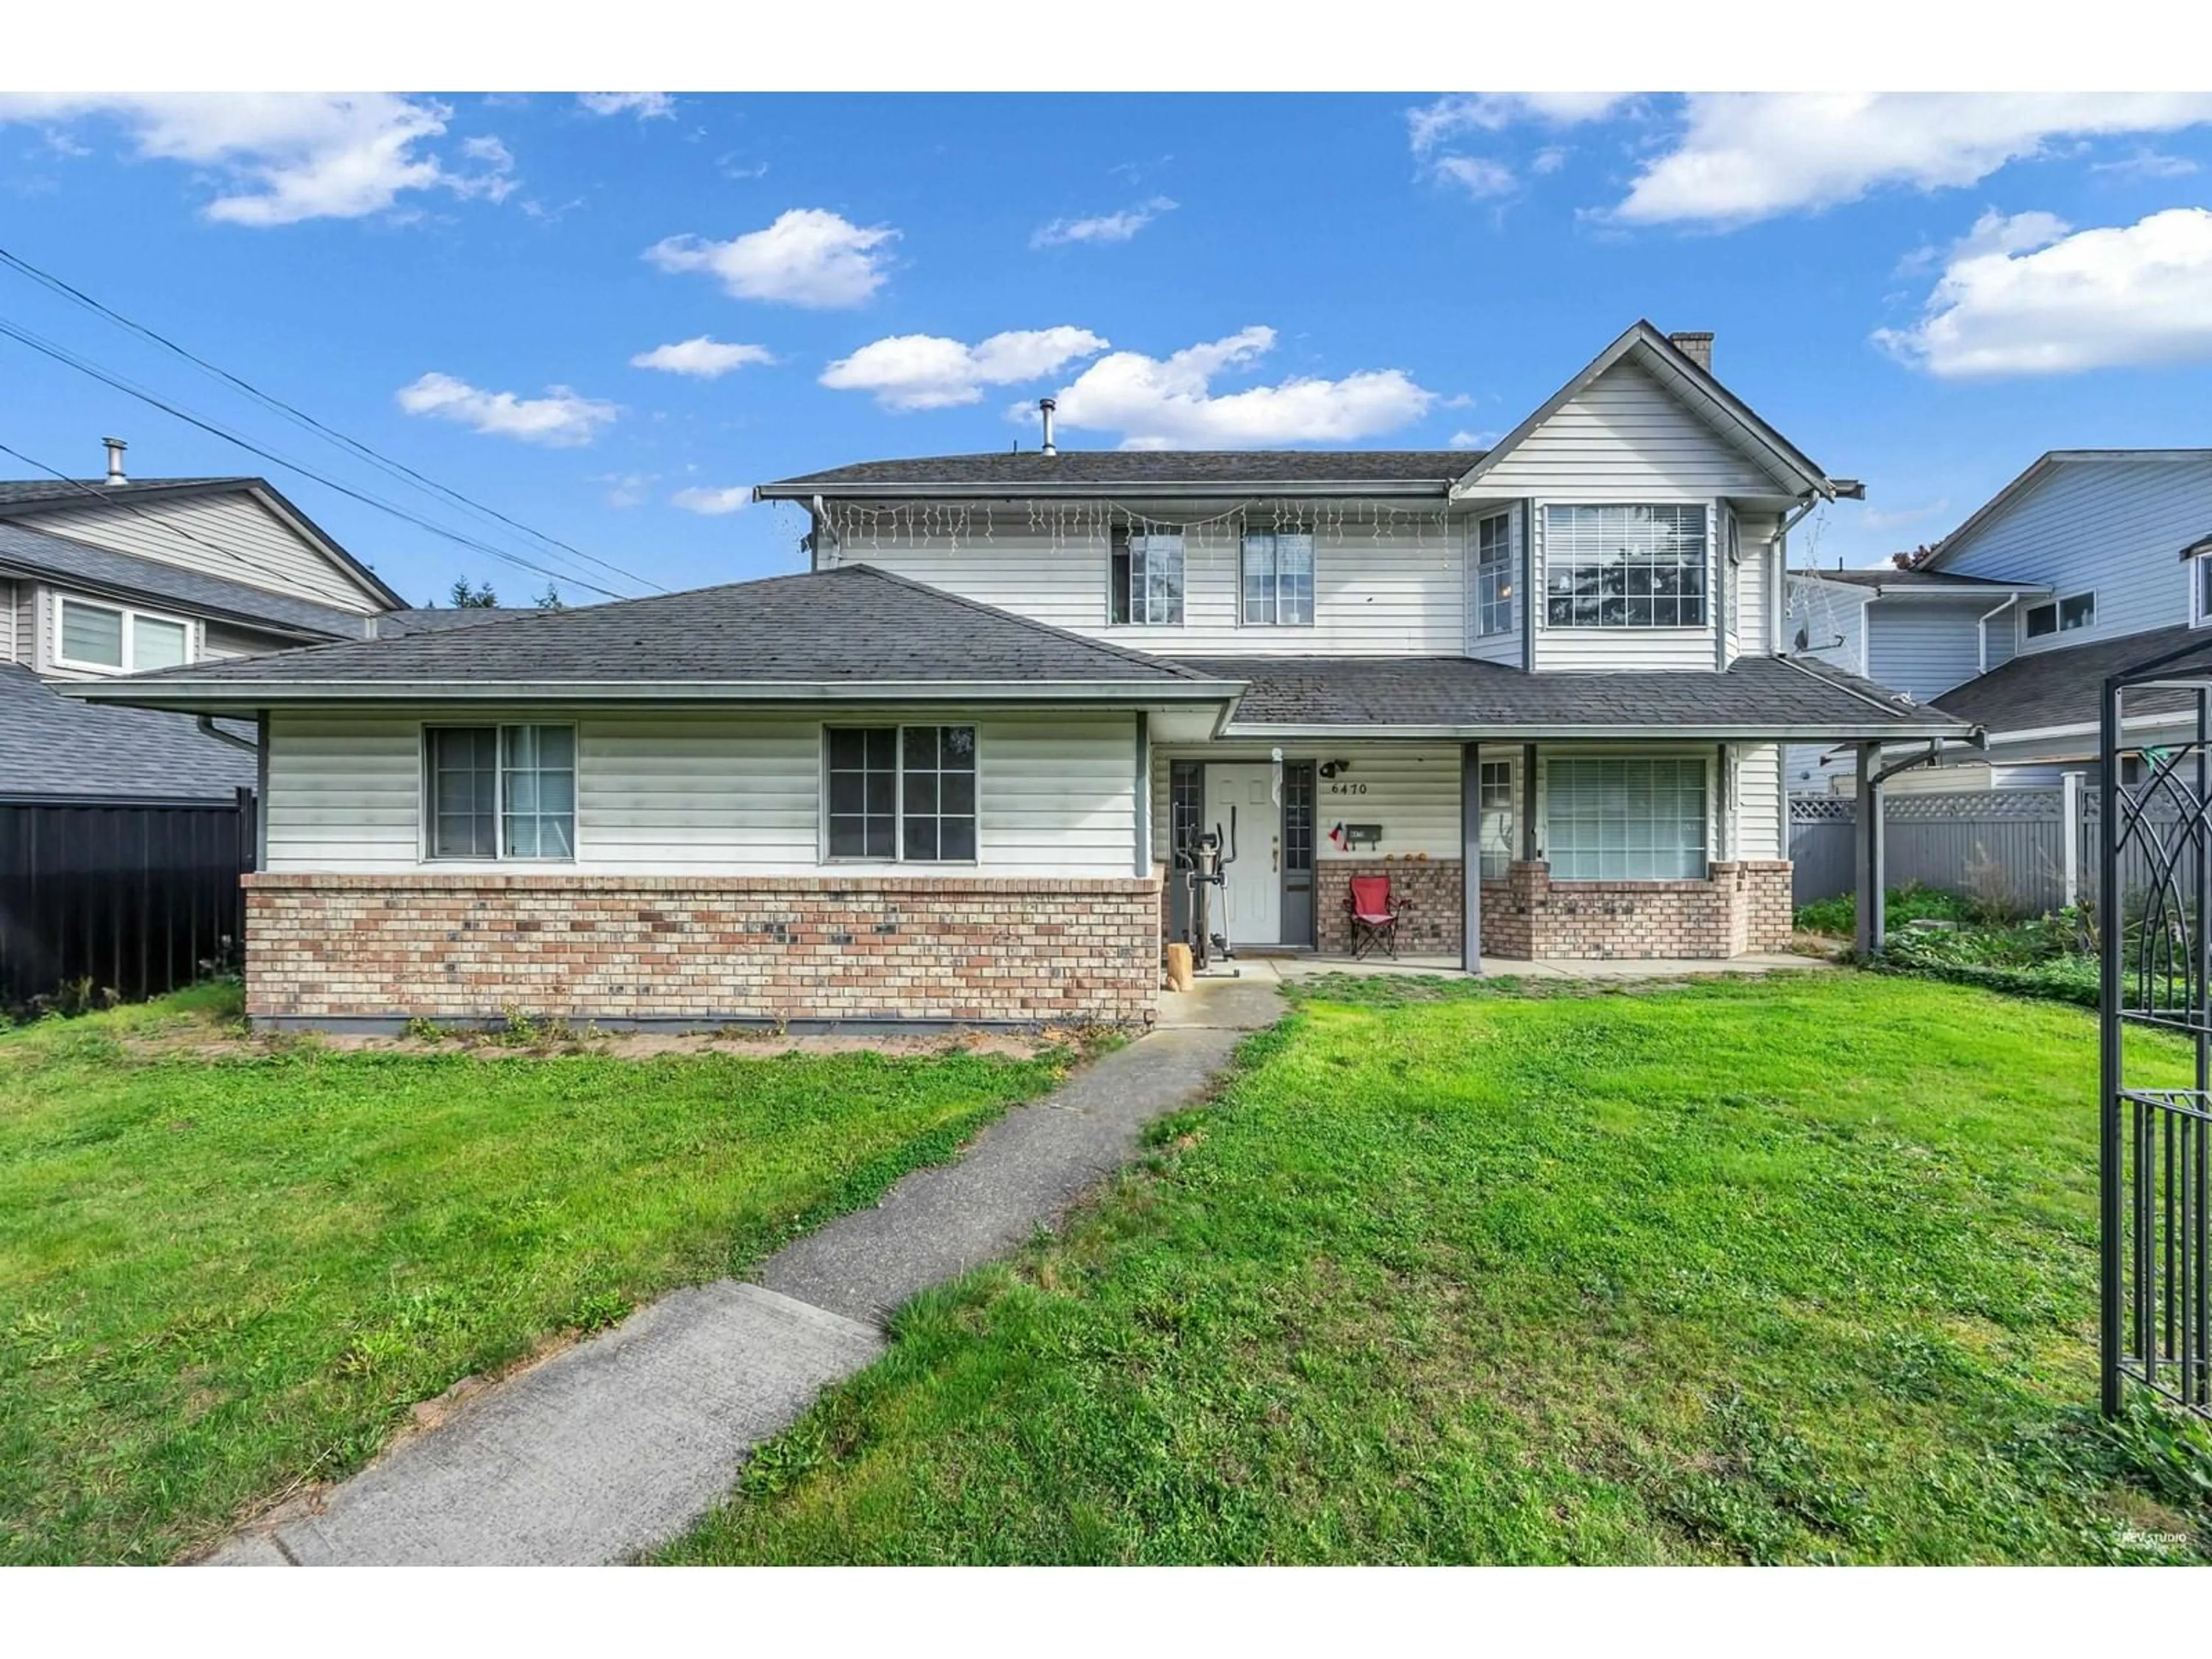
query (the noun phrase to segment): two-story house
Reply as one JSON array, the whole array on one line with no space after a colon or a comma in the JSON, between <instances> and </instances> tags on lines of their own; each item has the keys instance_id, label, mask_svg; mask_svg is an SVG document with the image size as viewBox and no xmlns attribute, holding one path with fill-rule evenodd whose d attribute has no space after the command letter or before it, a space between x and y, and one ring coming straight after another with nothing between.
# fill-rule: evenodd
<instances>
[{"instance_id":1,"label":"two-story house","mask_svg":"<svg viewBox=\"0 0 2212 1659\"><path fill-rule=\"evenodd\" d=\"M1343 948L1351 877L1387 876L1410 943L1477 969L1486 957L1725 957L1784 944L1790 928L1783 747L1965 736L1966 723L1784 648L1781 613L1789 526L1838 486L1711 373L1709 337L1668 337L1638 323L1488 451L1060 452L948 456L847 465L760 487L811 515L806 573L434 635L320 647L71 689L85 699L254 720L267 759L264 858L249 888L249 1012L265 1022L481 1020L505 1007L609 1022L1144 1020L1154 1008L1163 941L1186 926L1181 857L1200 830L1219 827L1236 850L1212 919L1241 950Z\"/></svg>"},{"instance_id":2,"label":"two-story house","mask_svg":"<svg viewBox=\"0 0 2212 1659\"><path fill-rule=\"evenodd\" d=\"M2038 786L2095 763L2100 691L2106 674L2196 642L2212 646L2212 450L2049 452L1907 568L1790 572L1788 623L1797 648L1872 678L1984 730L1986 748L1952 747L1930 769L1901 776L1894 786L1952 789ZM1820 788L1850 771L1850 756L1808 745L1791 751L1791 788ZM2187 693L2145 692L2130 702L2133 714L2194 719ZM2136 734L2154 742L2156 719L2146 718Z\"/></svg>"},{"instance_id":3,"label":"two-story house","mask_svg":"<svg viewBox=\"0 0 2212 1659\"><path fill-rule=\"evenodd\" d=\"M189 715L97 707L57 696L56 685L210 663L303 645L368 637L402 599L263 479L252 477L127 478L121 441L110 439L104 480L0 480L0 796L13 798L222 798L257 779L251 728L202 723Z\"/></svg>"}]
</instances>

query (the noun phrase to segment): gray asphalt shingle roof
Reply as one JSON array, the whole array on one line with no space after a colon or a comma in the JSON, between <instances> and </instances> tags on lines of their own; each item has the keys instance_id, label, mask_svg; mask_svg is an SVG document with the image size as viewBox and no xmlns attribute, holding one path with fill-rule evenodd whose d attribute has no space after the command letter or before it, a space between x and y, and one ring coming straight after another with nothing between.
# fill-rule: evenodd
<instances>
[{"instance_id":1,"label":"gray asphalt shingle roof","mask_svg":"<svg viewBox=\"0 0 2212 1659\"><path fill-rule=\"evenodd\" d=\"M1745 657L1727 670L1532 673L1504 665L1452 657L1186 659L1193 666L1212 675L1250 683L1232 723L1237 729L1328 726L1513 730L1741 729L1849 732L1903 737L1954 730L1960 723L1868 682L1808 659Z\"/></svg>"},{"instance_id":2,"label":"gray asphalt shingle roof","mask_svg":"<svg viewBox=\"0 0 2212 1659\"><path fill-rule=\"evenodd\" d=\"M404 634L398 637L314 647L133 677L119 684L386 684L398 693L416 684L851 683L1081 681L1172 684L1204 678L1170 661L1086 639L863 565L567 610L507 612L481 624Z\"/></svg>"},{"instance_id":3,"label":"gray asphalt shingle roof","mask_svg":"<svg viewBox=\"0 0 2212 1659\"><path fill-rule=\"evenodd\" d=\"M1054 484L1157 485L1191 483L1237 488L1266 484L1411 483L1434 485L1439 494L1483 457L1480 450L1404 451L1317 449L1294 451L1062 451L1052 457L1033 451L884 459L853 464L763 484L763 492L802 495L815 488L859 484L891 486L940 483L1018 488Z\"/></svg>"},{"instance_id":4,"label":"gray asphalt shingle roof","mask_svg":"<svg viewBox=\"0 0 2212 1659\"><path fill-rule=\"evenodd\" d=\"M256 757L203 735L190 715L132 708L92 706L64 699L21 664L0 663L0 795L227 798L238 787L255 784Z\"/></svg>"},{"instance_id":5,"label":"gray asphalt shingle roof","mask_svg":"<svg viewBox=\"0 0 2212 1659\"><path fill-rule=\"evenodd\" d=\"M0 480L0 512L20 507L86 504L95 495L125 499L210 489L246 487L261 482L248 477L209 477L137 480L118 485L108 483L106 479L63 480L48 478L25 480Z\"/></svg>"},{"instance_id":6,"label":"gray asphalt shingle roof","mask_svg":"<svg viewBox=\"0 0 2212 1659\"><path fill-rule=\"evenodd\" d=\"M1936 697L1935 706L1986 727L1993 733L2095 723L2099 720L2101 689L2106 677L2194 644L2204 653L2184 662L2181 671L2212 671L2212 631L2184 625L2021 655ZM2130 691L2126 704L2130 714L2174 712L2192 706L2193 692L2179 690Z\"/></svg>"},{"instance_id":7,"label":"gray asphalt shingle roof","mask_svg":"<svg viewBox=\"0 0 2212 1659\"><path fill-rule=\"evenodd\" d=\"M0 520L0 568L173 605L197 614L211 613L333 639L362 638L367 620L360 614L161 562L143 558Z\"/></svg>"},{"instance_id":8,"label":"gray asphalt shingle roof","mask_svg":"<svg viewBox=\"0 0 2212 1659\"><path fill-rule=\"evenodd\" d=\"M1885 567L1859 569L1800 569L1789 572L1791 576L1815 578L1823 581L1866 587L1905 588L1909 587L2013 589L2023 585L1994 579L1954 574L1946 572Z\"/></svg>"},{"instance_id":9,"label":"gray asphalt shingle roof","mask_svg":"<svg viewBox=\"0 0 2212 1659\"><path fill-rule=\"evenodd\" d=\"M381 613L375 619L377 638L394 638L416 634L466 629L541 613L534 607L465 606L409 608Z\"/></svg>"}]
</instances>

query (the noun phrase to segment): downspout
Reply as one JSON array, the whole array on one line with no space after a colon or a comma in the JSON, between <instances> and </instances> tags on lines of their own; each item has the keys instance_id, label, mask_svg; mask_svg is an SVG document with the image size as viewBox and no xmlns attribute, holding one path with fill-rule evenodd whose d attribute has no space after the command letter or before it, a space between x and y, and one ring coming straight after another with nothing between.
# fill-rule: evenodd
<instances>
[{"instance_id":1,"label":"downspout","mask_svg":"<svg viewBox=\"0 0 2212 1659\"><path fill-rule=\"evenodd\" d=\"M1977 645L1978 652L1978 674L1988 672L1986 626L1991 619L2014 606L2021 596L2015 592L1978 619Z\"/></svg>"},{"instance_id":2,"label":"downspout","mask_svg":"<svg viewBox=\"0 0 2212 1659\"><path fill-rule=\"evenodd\" d=\"M258 754L261 749L257 742L223 730L215 725L215 716L203 714L198 717L196 724L198 729L203 735L248 753Z\"/></svg>"}]
</instances>

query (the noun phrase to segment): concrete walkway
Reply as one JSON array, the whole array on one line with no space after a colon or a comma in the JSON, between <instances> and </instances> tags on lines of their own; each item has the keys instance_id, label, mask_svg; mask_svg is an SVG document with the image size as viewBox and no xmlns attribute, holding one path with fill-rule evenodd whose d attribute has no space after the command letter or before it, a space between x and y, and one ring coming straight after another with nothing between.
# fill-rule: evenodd
<instances>
[{"instance_id":1,"label":"concrete walkway","mask_svg":"<svg viewBox=\"0 0 2212 1659\"><path fill-rule=\"evenodd\" d=\"M1727 975L1755 975L1832 969L1838 964L1821 958L1788 953L1750 953L1732 957L1687 959L1581 958L1522 959L1486 957L1482 961L1483 974L1490 977L1583 981L1673 981ZM1403 955L1395 959L1375 955L1354 963L1348 956L1304 953L1276 955L1243 954L1232 963L1247 981L1278 983L1327 975L1462 977L1458 957Z\"/></svg>"},{"instance_id":2,"label":"concrete walkway","mask_svg":"<svg viewBox=\"0 0 2212 1659\"><path fill-rule=\"evenodd\" d=\"M589 1565L629 1559L675 1537L732 1489L750 1449L794 1422L824 1387L864 1369L884 1346L880 1321L917 1293L1015 1249L1138 1151L1146 1122L1198 1097L1246 1034L1273 1022L1283 1008L1273 979L1206 980L1190 994L1166 996L1155 1032L1084 1067L1054 1094L999 1119L954 1164L916 1171L893 1185L875 1208L843 1217L769 1258L750 1284L729 1279L681 1291L459 1406L445 1424L410 1438L318 1499L238 1534L210 1559L211 1565Z\"/></svg>"}]
</instances>

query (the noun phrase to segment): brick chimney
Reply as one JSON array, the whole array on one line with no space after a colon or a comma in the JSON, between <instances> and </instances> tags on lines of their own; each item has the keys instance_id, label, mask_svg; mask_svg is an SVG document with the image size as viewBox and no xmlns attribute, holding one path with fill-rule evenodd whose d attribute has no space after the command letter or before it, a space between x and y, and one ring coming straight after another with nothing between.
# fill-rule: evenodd
<instances>
[{"instance_id":1,"label":"brick chimney","mask_svg":"<svg viewBox=\"0 0 2212 1659\"><path fill-rule=\"evenodd\" d=\"M1712 351L1715 336L1711 331L1680 331L1668 334L1669 342L1709 374L1713 372Z\"/></svg>"}]
</instances>

